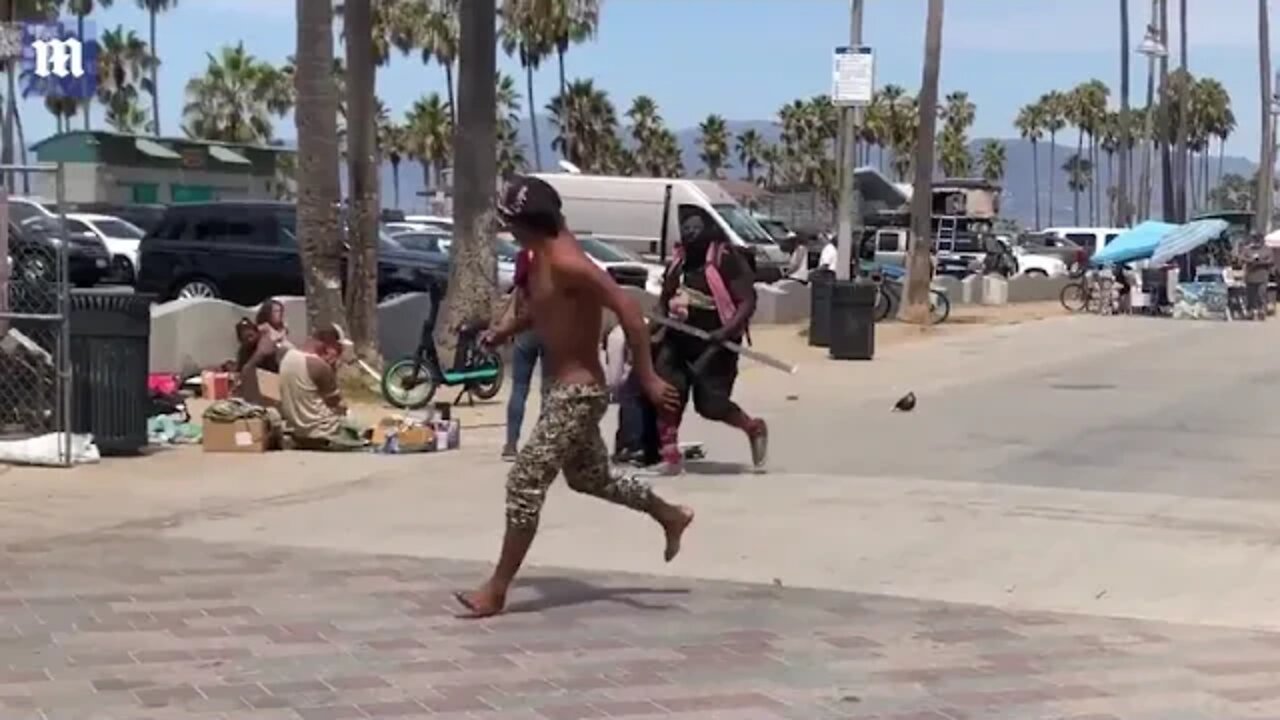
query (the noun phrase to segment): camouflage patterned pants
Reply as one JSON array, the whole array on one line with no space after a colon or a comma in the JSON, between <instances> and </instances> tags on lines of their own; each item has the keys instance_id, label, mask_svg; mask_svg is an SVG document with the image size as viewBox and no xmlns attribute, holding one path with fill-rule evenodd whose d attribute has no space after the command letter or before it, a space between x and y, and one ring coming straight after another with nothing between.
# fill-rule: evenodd
<instances>
[{"instance_id":1,"label":"camouflage patterned pants","mask_svg":"<svg viewBox=\"0 0 1280 720\"><path fill-rule=\"evenodd\" d=\"M562 471L570 488L642 512L648 512L653 502L652 488L646 483L626 475L611 473L608 463L608 451L598 426L609 406L608 390L602 386L556 384L547 393L542 411L528 443L521 449L508 478L506 509L508 527L527 530L536 530L547 491L557 474Z\"/></svg>"}]
</instances>

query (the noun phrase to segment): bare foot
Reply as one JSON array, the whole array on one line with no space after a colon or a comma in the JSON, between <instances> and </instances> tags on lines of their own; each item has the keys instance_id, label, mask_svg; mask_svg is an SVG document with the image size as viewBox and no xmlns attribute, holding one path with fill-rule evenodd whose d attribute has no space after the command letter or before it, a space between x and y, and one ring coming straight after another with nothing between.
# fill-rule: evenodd
<instances>
[{"instance_id":1,"label":"bare foot","mask_svg":"<svg viewBox=\"0 0 1280 720\"><path fill-rule=\"evenodd\" d=\"M505 593L500 593L492 589L488 582L478 590L471 592L455 592L454 597L468 612L463 615L457 616L461 619L480 619L494 616L502 612L505 606Z\"/></svg>"},{"instance_id":2,"label":"bare foot","mask_svg":"<svg viewBox=\"0 0 1280 720\"><path fill-rule=\"evenodd\" d=\"M665 562L670 562L676 557L680 550L682 535L694 519L694 511L686 506L672 505L667 508L662 517L657 518L664 530L666 541L664 556Z\"/></svg>"}]
</instances>

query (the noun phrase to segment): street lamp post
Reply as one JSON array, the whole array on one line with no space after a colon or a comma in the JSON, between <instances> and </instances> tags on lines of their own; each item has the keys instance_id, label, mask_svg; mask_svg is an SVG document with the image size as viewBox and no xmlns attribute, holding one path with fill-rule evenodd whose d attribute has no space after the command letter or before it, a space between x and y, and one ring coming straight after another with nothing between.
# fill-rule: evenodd
<instances>
[{"instance_id":1,"label":"street lamp post","mask_svg":"<svg viewBox=\"0 0 1280 720\"><path fill-rule=\"evenodd\" d=\"M1149 217L1151 212L1151 201L1154 166L1155 125L1154 80L1157 60L1167 57L1168 51L1160 39L1160 32L1154 23L1148 25L1146 34L1137 51L1148 59L1148 100L1145 121L1145 143L1143 153L1142 194L1141 213L1144 218Z\"/></svg>"}]
</instances>

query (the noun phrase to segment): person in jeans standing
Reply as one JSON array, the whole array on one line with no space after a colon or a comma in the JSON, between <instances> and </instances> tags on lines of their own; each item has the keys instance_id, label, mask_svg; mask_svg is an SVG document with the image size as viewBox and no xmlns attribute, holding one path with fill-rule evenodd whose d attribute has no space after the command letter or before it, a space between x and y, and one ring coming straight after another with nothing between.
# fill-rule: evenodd
<instances>
[{"instance_id":1,"label":"person in jeans standing","mask_svg":"<svg viewBox=\"0 0 1280 720\"><path fill-rule=\"evenodd\" d=\"M544 400L549 385L545 376L546 363L541 361L542 345L535 331L531 328L516 335L513 342L512 375L512 387L507 406L506 439L502 452L502 459L513 462L518 452L518 444L523 423L526 404L535 367L541 363L544 374L541 386ZM523 313L527 312L527 285L530 262L530 250L521 250L516 259L512 290L514 311L508 314L504 325L517 322Z\"/></svg>"}]
</instances>

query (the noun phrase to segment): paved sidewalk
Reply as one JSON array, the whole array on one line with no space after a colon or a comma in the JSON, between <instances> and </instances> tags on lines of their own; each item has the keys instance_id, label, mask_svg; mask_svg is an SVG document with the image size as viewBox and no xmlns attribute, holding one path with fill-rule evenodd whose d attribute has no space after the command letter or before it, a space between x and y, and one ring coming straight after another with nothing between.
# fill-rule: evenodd
<instances>
[{"instance_id":1,"label":"paved sidewalk","mask_svg":"<svg viewBox=\"0 0 1280 720\"><path fill-rule=\"evenodd\" d=\"M486 568L475 563L149 539L143 536L95 533L51 542L10 545L0 563L4 579L0 597L0 707L5 720L227 718L314 720L421 716L515 720L623 717L975 720L1055 718L1148 720L1258 718L1280 703L1280 635L1077 616L1014 612L870 595L628 575L539 570L528 574L512 599L511 615L479 623L453 619L449 592L474 583Z\"/></svg>"}]
</instances>

